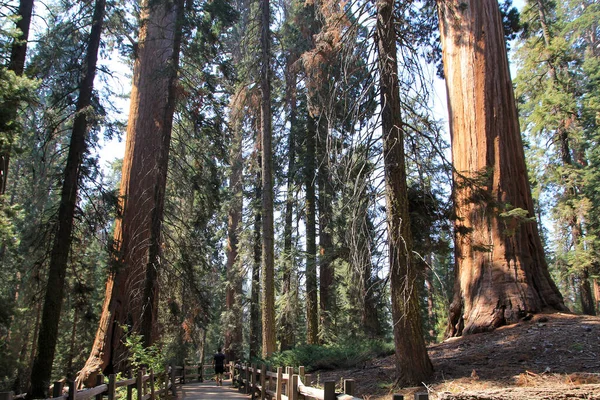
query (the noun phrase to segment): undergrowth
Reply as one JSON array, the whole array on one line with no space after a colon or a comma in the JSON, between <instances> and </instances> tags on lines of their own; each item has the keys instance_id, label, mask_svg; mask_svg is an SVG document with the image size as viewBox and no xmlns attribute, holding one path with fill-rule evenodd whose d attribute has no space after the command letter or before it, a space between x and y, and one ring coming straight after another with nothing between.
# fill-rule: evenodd
<instances>
[{"instance_id":1,"label":"undergrowth","mask_svg":"<svg viewBox=\"0 0 600 400\"><path fill-rule=\"evenodd\" d=\"M268 360L259 360L274 367L299 366L304 366L307 372L318 370L324 370L363 367L368 361L374 358L387 356L394 353L394 348L393 343L387 343L383 341L371 340L373 341L352 341L330 345L305 345L299 346L291 350L275 353Z\"/></svg>"}]
</instances>

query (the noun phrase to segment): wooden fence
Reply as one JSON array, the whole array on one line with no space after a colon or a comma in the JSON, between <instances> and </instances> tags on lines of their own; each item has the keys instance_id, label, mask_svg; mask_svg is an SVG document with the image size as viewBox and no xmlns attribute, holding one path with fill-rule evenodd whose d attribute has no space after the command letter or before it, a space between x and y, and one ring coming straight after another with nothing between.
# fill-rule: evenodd
<instances>
[{"instance_id":1,"label":"wooden fence","mask_svg":"<svg viewBox=\"0 0 600 400\"><path fill-rule=\"evenodd\" d=\"M108 400L113 400L117 398L117 389L125 387L127 392L126 396L127 400L155 400L161 397L165 397L169 390L174 391L174 370L170 368L158 374L154 374L153 371L146 373L145 369L138 370L134 377L118 381L116 380L116 376L112 373L108 378L108 383L104 383L105 377L98 374L96 386L92 388L77 391L75 382L68 382L66 388L64 380L56 382L50 388L53 396L45 400L88 400L93 398L96 400L102 400L105 395ZM17 400L26 398L26 394L22 394L14 396L12 392L4 392L0 394L0 400ZM136 389L135 398L134 395L134 389Z\"/></svg>"},{"instance_id":2,"label":"wooden fence","mask_svg":"<svg viewBox=\"0 0 600 400\"><path fill-rule=\"evenodd\" d=\"M335 382L324 382L324 388L322 389L306 386L304 382L308 382L310 375L306 375L303 367L299 367L297 375L292 367L283 368L279 366L276 371L271 371L263 364L259 370L255 365L236 365L234 375L234 385L238 386L239 390L247 394L251 394L262 400L268 398L276 400L297 400L301 399L332 400L336 399L343 400L360 400L354 396L354 380L344 380L344 384L343 393L336 393L335 388Z\"/></svg>"},{"instance_id":3,"label":"wooden fence","mask_svg":"<svg viewBox=\"0 0 600 400\"><path fill-rule=\"evenodd\" d=\"M271 371L264 365L259 369L254 365L234 365L230 363L224 372L232 377L233 384L237 386L239 390L262 400L267 398L277 400L299 400L304 399L327 400L361 400L354 396L355 387L354 380L343 380L343 393L336 393L335 381L324 382L323 389L316 388L304 385L310 380L310 375L305 374L304 367L299 367L297 375L293 367L282 368L278 367L276 371ZM109 400L116 400L117 388L126 388L126 400L156 400L160 398L165 398L169 389L176 398L176 384L182 384L195 379L202 381L205 377L211 375L204 372L208 369L212 369L213 365L187 365L169 367L159 374L154 374L151 370L147 375L144 369L138 370L135 377L117 381L114 374L109 376L108 383L104 383L104 375L97 376L97 385L93 388L77 391L74 382L69 382L66 389L63 381L56 382L51 387L52 397L44 400L103 400L104 396ZM26 398L26 393L14 396L12 392L0 392L0 400L17 400ZM428 400L428 395L424 393L416 393L414 399L419 400ZM394 394L392 400L405 400L402 395Z\"/></svg>"},{"instance_id":4,"label":"wooden fence","mask_svg":"<svg viewBox=\"0 0 600 400\"><path fill-rule=\"evenodd\" d=\"M194 365L176 366L172 367L173 375L173 381L178 378L180 383L185 383L195 379L201 382L206 378L214 375L214 366L211 364L207 364L199 365ZM226 366L225 371L225 375L231 376L234 367L232 362ZM213 370L212 373L207 373L207 370Z\"/></svg>"}]
</instances>

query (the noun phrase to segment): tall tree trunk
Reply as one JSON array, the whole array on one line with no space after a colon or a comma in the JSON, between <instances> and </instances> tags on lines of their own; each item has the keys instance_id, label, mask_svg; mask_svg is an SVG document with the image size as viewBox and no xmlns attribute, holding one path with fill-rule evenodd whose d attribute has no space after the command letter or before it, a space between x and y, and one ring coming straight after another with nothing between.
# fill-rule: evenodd
<instances>
[{"instance_id":1,"label":"tall tree trunk","mask_svg":"<svg viewBox=\"0 0 600 400\"><path fill-rule=\"evenodd\" d=\"M243 167L242 142L243 137L241 113L232 113L231 120L233 132L233 141L230 153L231 170L230 179L230 186L231 200L228 218L227 262L226 266L227 276L226 301L226 309L228 314L224 337L224 347L226 356L229 361L235 361L241 353L242 335L242 310L239 300L243 293L243 280L241 264L238 259L239 227L242 221L243 203L243 187L242 183Z\"/></svg>"},{"instance_id":2,"label":"tall tree trunk","mask_svg":"<svg viewBox=\"0 0 600 400\"><path fill-rule=\"evenodd\" d=\"M393 0L377 0L377 20L378 56L380 83L380 94L386 200L392 313L396 356L397 384L404 386L420 384L432 375L433 367L428 356L423 336L420 311L417 263L413 258L408 203L404 148L404 134L402 128L396 49L396 38L394 26Z\"/></svg>"},{"instance_id":3,"label":"tall tree trunk","mask_svg":"<svg viewBox=\"0 0 600 400\"><path fill-rule=\"evenodd\" d=\"M315 176L316 168L315 164L316 144L316 128L314 119L308 115L307 120L306 149L304 166L306 193L305 203L306 225L306 307L307 335L306 340L308 344L318 344L318 313L317 290L316 257L316 211Z\"/></svg>"},{"instance_id":4,"label":"tall tree trunk","mask_svg":"<svg viewBox=\"0 0 600 400\"><path fill-rule=\"evenodd\" d=\"M129 330L143 334L145 346L152 344L156 332L157 278L160 261L161 235L168 155L175 102L175 90L181 33L182 0L152 2L144 0L142 4L140 33L134 68L126 146L122 172L120 205L121 217L116 220L114 238L114 265L106 286L106 293L101 318L90 356L78 377L78 382L93 385L98 372L111 373L123 367L127 362L127 351L121 343L122 333L121 325L127 325Z\"/></svg>"},{"instance_id":5,"label":"tall tree trunk","mask_svg":"<svg viewBox=\"0 0 600 400\"><path fill-rule=\"evenodd\" d=\"M27 45L34 0L21 0L19 4L18 15L19 19L15 25L21 33L16 37L11 49L11 54L8 69L12 71L18 76L23 75L27 49ZM12 142L14 138L10 132L6 143L0 141L0 195L5 194L6 190L10 157L12 149ZM7 121L0 122L0 126L15 120L17 116L18 103L8 104L9 109L7 115Z\"/></svg>"},{"instance_id":6,"label":"tall tree trunk","mask_svg":"<svg viewBox=\"0 0 600 400\"><path fill-rule=\"evenodd\" d=\"M594 278L593 281L593 286L595 302L596 311L600 314L600 283L598 279L599 278Z\"/></svg>"},{"instance_id":7,"label":"tall tree trunk","mask_svg":"<svg viewBox=\"0 0 600 400\"><path fill-rule=\"evenodd\" d=\"M334 271L332 264L333 258L332 219L332 211L333 191L329 169L328 138L328 121L323 113L319 119L317 127L318 133L318 143L319 165L317 176L319 192L318 202L319 218L319 252L320 256L319 263L319 293L321 341L327 342L331 338L332 320L335 306Z\"/></svg>"},{"instance_id":8,"label":"tall tree trunk","mask_svg":"<svg viewBox=\"0 0 600 400\"><path fill-rule=\"evenodd\" d=\"M288 139L288 161L286 202L285 215L283 260L284 268L283 275L282 296L285 300L284 308L282 314L280 332L280 351L288 350L294 346L295 339L293 321L295 317L295 310L293 298L292 277L294 270L294 256L292 252L293 208L294 204L296 141L295 134L297 127L296 91L297 77L292 66L298 57L289 56L287 60L286 81L286 100L289 110L290 131Z\"/></svg>"},{"instance_id":9,"label":"tall tree trunk","mask_svg":"<svg viewBox=\"0 0 600 400\"><path fill-rule=\"evenodd\" d=\"M262 189L261 178L262 160L259 149L257 156L257 166L258 170L256 178L255 189L255 199L257 203L255 209L254 232L254 259L252 271L252 280L250 306L250 347L249 351L250 359L257 358L261 340L261 324L259 299L260 295L260 272L262 256L261 227L262 224L261 209L258 205L262 198Z\"/></svg>"},{"instance_id":10,"label":"tall tree trunk","mask_svg":"<svg viewBox=\"0 0 600 400\"><path fill-rule=\"evenodd\" d=\"M534 217L533 208L517 114L509 71L500 12L497 0L438 0L444 65L446 76L454 166L454 197L456 213L456 273L454 299L451 305L449 334L456 335L490 330L504 324L516 322L527 313L541 311L545 309L566 310L562 297L549 274L537 226L518 213L518 208L527 213L527 217Z\"/></svg>"},{"instance_id":11,"label":"tall tree trunk","mask_svg":"<svg viewBox=\"0 0 600 400\"><path fill-rule=\"evenodd\" d=\"M79 311L77 305L74 308L74 314L73 319L71 336L69 346L69 351L67 365L66 369L66 373L69 379L73 379L73 373L76 371L73 371L73 361L76 356L75 351L76 340L77 326L79 323Z\"/></svg>"},{"instance_id":12,"label":"tall tree trunk","mask_svg":"<svg viewBox=\"0 0 600 400\"><path fill-rule=\"evenodd\" d=\"M96 0L84 68L79 88L79 94L64 174L58 216L58 224L50 257L50 264L38 341L37 355L33 365L30 398L48 397L48 388L50 383L56 345L58 340L58 330L64 294L65 278L72 241L72 234L78 194L78 187L80 179L80 170L84 155L87 151L88 117L91 104L96 67L106 4L106 0Z\"/></svg>"},{"instance_id":13,"label":"tall tree trunk","mask_svg":"<svg viewBox=\"0 0 600 400\"><path fill-rule=\"evenodd\" d=\"M262 352L263 358L270 356L276 349L275 306L274 273L274 237L273 204L273 157L272 152L271 73L270 65L271 59L270 43L271 39L270 26L270 0L261 0L261 47L262 51L261 64L261 75L260 84L262 96L261 101L262 162L262 232L263 236L262 265L261 305L262 315Z\"/></svg>"}]
</instances>

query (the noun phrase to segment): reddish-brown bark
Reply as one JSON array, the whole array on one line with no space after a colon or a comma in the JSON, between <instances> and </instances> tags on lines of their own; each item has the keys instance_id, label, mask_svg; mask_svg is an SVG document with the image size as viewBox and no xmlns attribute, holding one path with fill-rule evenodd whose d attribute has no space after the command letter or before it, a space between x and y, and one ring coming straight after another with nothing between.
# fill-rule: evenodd
<instances>
[{"instance_id":1,"label":"reddish-brown bark","mask_svg":"<svg viewBox=\"0 0 600 400\"><path fill-rule=\"evenodd\" d=\"M380 94L386 201L392 316L396 357L397 384L401 386L416 385L427 380L433 374L433 367L428 356L423 336L419 301L418 266L412 253L412 240L410 228L404 147L404 134L402 128L401 111L396 48L396 36L394 26L393 0L377 0L377 14L378 59L380 82Z\"/></svg>"},{"instance_id":2,"label":"reddish-brown bark","mask_svg":"<svg viewBox=\"0 0 600 400\"><path fill-rule=\"evenodd\" d=\"M270 0L260 0L261 12L261 76L260 81L261 95L262 169L262 260L261 277L262 283L261 287L262 333L262 352L263 358L270 356L276 349L275 312L274 263L274 232L273 209L273 171L272 138L271 85L271 56L270 43L271 39L270 24Z\"/></svg>"},{"instance_id":3,"label":"reddish-brown bark","mask_svg":"<svg viewBox=\"0 0 600 400\"><path fill-rule=\"evenodd\" d=\"M126 364L127 353L122 341L124 333L120 327L125 324L130 330L144 335L144 345L151 344L156 334L157 275L159 269L161 245L161 228L166 180L167 162L175 101L175 87L179 52L181 0L153 2L147 0L142 3L142 22L134 68L125 154L122 171L120 208L121 216L116 220L114 238L114 266L107 282L105 298L100 322L90 356L78 377L79 383L94 384L97 373L117 371Z\"/></svg>"},{"instance_id":4,"label":"reddish-brown bark","mask_svg":"<svg viewBox=\"0 0 600 400\"><path fill-rule=\"evenodd\" d=\"M243 206L242 201L242 179L243 171L242 138L242 116L240 112L233 111L231 117L231 124L233 131L233 141L230 156L231 170L229 188L232 195L228 216L227 260L226 268L227 274L226 309L229 314L224 335L224 349L227 360L234 361L239 357L243 340L242 333L242 311L239 297L243 295L243 281L242 270L238 259L239 227L242 221Z\"/></svg>"},{"instance_id":5,"label":"reddish-brown bark","mask_svg":"<svg viewBox=\"0 0 600 400\"><path fill-rule=\"evenodd\" d=\"M533 208L517 114L505 47L501 16L496 0L439 0L438 5L448 97L453 160L455 170L454 179L456 262L455 296L450 311L449 334L454 335L490 330L504 324L515 322L528 313L549 309L566 311L561 295L549 274L536 223L515 215L502 214L514 209L523 209L529 218L534 216Z\"/></svg>"}]
</instances>

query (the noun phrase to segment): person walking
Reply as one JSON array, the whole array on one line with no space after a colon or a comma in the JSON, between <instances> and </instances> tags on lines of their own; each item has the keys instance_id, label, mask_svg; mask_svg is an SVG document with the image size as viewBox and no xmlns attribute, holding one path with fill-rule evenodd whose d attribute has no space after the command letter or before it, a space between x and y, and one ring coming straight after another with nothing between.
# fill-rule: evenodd
<instances>
[{"instance_id":1,"label":"person walking","mask_svg":"<svg viewBox=\"0 0 600 400\"><path fill-rule=\"evenodd\" d=\"M213 357L213 363L215 374L215 378L217 386L222 386L223 374L224 373L225 355L221 352L222 348L218 346L217 353Z\"/></svg>"}]
</instances>

